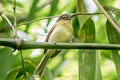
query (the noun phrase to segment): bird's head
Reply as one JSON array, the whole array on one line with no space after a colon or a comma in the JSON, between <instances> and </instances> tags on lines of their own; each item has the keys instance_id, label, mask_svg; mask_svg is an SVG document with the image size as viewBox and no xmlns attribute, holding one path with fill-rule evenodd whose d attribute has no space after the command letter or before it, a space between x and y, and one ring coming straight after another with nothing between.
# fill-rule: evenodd
<instances>
[{"instance_id":1,"label":"bird's head","mask_svg":"<svg viewBox=\"0 0 120 80\"><path fill-rule=\"evenodd\" d=\"M58 19L59 20L71 20L72 16L71 18L71 15L67 14L65 14L61 15Z\"/></svg>"}]
</instances>

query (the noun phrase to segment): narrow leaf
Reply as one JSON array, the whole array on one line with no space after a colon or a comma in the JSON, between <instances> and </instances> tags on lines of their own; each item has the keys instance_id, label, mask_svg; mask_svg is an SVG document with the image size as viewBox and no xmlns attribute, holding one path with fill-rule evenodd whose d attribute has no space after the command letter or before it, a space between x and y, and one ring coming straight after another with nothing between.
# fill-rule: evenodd
<instances>
[{"instance_id":1,"label":"narrow leaf","mask_svg":"<svg viewBox=\"0 0 120 80\"><path fill-rule=\"evenodd\" d=\"M97 57L98 56L95 50L80 50L79 53L80 51L79 56L79 80L100 80L102 79L101 74L99 63L99 61ZM93 21L90 17L84 24L82 28L81 27L80 36L80 41L83 42L88 43L88 42L90 43L94 43L95 41L95 26ZM99 78L95 78L98 76L99 76Z\"/></svg>"},{"instance_id":2,"label":"narrow leaf","mask_svg":"<svg viewBox=\"0 0 120 80\"><path fill-rule=\"evenodd\" d=\"M119 12L120 12L120 9L110 6L104 6L104 8L106 11Z\"/></svg>"},{"instance_id":3,"label":"narrow leaf","mask_svg":"<svg viewBox=\"0 0 120 80\"><path fill-rule=\"evenodd\" d=\"M39 1L40 0L33 0L32 7L31 5L30 11L28 16L28 20L32 20L35 16L35 13L37 9L37 5ZM25 30L25 32L27 32L29 28L30 24L28 24Z\"/></svg>"},{"instance_id":4,"label":"narrow leaf","mask_svg":"<svg viewBox=\"0 0 120 80\"><path fill-rule=\"evenodd\" d=\"M46 67L45 70L43 77L42 76L41 80L54 80L52 74L50 70Z\"/></svg>"},{"instance_id":5,"label":"narrow leaf","mask_svg":"<svg viewBox=\"0 0 120 80\"><path fill-rule=\"evenodd\" d=\"M116 21L116 22L120 27L120 9L118 8L117 8L110 6L104 6L105 10L110 12L111 11L115 13L114 18L112 14L109 14L114 21Z\"/></svg>"},{"instance_id":6,"label":"narrow leaf","mask_svg":"<svg viewBox=\"0 0 120 80\"><path fill-rule=\"evenodd\" d=\"M117 31L119 30L115 30L117 29L113 27L109 21L107 21L106 26L107 33L108 37L110 43L119 44L120 44L120 32ZM120 56L118 51L113 50L112 53L112 57L114 61L118 75L118 79L120 80Z\"/></svg>"},{"instance_id":7,"label":"narrow leaf","mask_svg":"<svg viewBox=\"0 0 120 80\"><path fill-rule=\"evenodd\" d=\"M84 4L83 0L77 0L77 12L86 12L87 10L85 6L85 2ZM88 18L89 20L90 15L84 15L86 16L82 15L83 16L79 15L78 17L80 26L81 29L83 25L87 20Z\"/></svg>"},{"instance_id":8,"label":"narrow leaf","mask_svg":"<svg viewBox=\"0 0 120 80\"><path fill-rule=\"evenodd\" d=\"M51 8L48 16L53 16L57 11L57 7L59 0L52 0L51 4ZM48 25L49 23L51 19L48 19Z\"/></svg>"}]
</instances>

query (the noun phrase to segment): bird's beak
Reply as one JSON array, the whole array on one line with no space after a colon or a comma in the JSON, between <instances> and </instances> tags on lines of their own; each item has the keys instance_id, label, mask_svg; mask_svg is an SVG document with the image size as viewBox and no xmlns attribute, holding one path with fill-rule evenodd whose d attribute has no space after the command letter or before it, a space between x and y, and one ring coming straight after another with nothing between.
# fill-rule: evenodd
<instances>
[{"instance_id":1,"label":"bird's beak","mask_svg":"<svg viewBox=\"0 0 120 80\"><path fill-rule=\"evenodd\" d=\"M72 14L71 17L71 18L75 16L76 16L76 14Z\"/></svg>"},{"instance_id":2,"label":"bird's beak","mask_svg":"<svg viewBox=\"0 0 120 80\"><path fill-rule=\"evenodd\" d=\"M71 17L73 17L77 15L80 15L80 11L79 13L75 13L71 14Z\"/></svg>"}]
</instances>

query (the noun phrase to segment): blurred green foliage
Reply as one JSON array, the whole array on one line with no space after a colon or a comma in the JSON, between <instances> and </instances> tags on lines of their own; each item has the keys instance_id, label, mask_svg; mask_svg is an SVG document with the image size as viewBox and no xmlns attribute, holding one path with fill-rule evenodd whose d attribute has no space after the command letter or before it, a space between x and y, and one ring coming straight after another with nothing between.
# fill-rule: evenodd
<instances>
[{"instance_id":1,"label":"blurred green foliage","mask_svg":"<svg viewBox=\"0 0 120 80\"><path fill-rule=\"evenodd\" d=\"M120 51L108 51L104 50L104 51L99 50L95 51L87 50L63 50L59 55L49 61L47 67L43 76L41 80L73 80L105 80L118 80L120 77L120 65L119 61L120 59L119 55ZM83 0L81 6L78 2L81 0L17 0L17 25L22 24L20 23L25 23L32 20L37 19L48 16L60 15L64 13L72 13L80 11L78 7L82 6L82 12L100 12L95 5L95 3L93 6L93 0ZM20 56L19 51L16 51L12 53L11 52L12 49L5 47L0 47L0 80L39 80L39 79L38 75L34 75L33 73L36 66L40 61L42 56L43 56L43 50L39 49L23 50L22 53L24 57L25 63L24 61L25 67L24 71L21 65L21 60ZM96 15L90 16L84 15L80 15L75 17L74 17L72 21L74 29L74 34L75 38L79 37L80 41L78 42L83 42L104 43L114 43L119 44L120 42L120 33L117 33L115 29L111 25L109 22L106 23L107 20L104 15ZM42 20L35 22L33 22L29 24L18 26L17 27L18 32L18 36L23 39L28 41L32 40L33 41L44 41L46 34L46 29L50 30L49 29L55 21L55 19L50 19L48 20L44 19L46 20ZM107 11L115 11L119 12L120 2L119 0L100 0L100 3L104 6ZM13 24L13 0L2 0L2 2L3 10L5 14L10 20ZM7 26L4 21L0 18L0 37L2 38L6 37L7 38L11 38L10 33L10 32L7 28ZM119 14L113 15L112 15L114 19L119 26L120 20L120 12ZM85 61L81 59L86 56L86 57ZM84 68L86 67L86 64L88 68ZM82 79L78 78L82 77Z\"/></svg>"}]
</instances>

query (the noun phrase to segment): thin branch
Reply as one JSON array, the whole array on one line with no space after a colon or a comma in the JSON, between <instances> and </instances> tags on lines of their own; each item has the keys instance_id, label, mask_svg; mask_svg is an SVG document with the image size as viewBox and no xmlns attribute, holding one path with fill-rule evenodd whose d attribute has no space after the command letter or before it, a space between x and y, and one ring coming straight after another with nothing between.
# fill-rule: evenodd
<instances>
[{"instance_id":1,"label":"thin branch","mask_svg":"<svg viewBox=\"0 0 120 80\"><path fill-rule=\"evenodd\" d=\"M23 69L24 69L24 59L22 54L22 50L20 50L21 61Z\"/></svg>"},{"instance_id":2,"label":"thin branch","mask_svg":"<svg viewBox=\"0 0 120 80\"><path fill-rule=\"evenodd\" d=\"M17 36L17 31L16 26L17 22L16 15L16 0L14 0L13 5L14 17L14 25L13 23L14 29L14 39L17 39L17 41L16 41L18 45L15 47L20 47L21 45L21 40L19 40L19 38ZM21 61L23 69L24 69L24 58L23 57L21 47L20 49Z\"/></svg>"},{"instance_id":3,"label":"thin branch","mask_svg":"<svg viewBox=\"0 0 120 80\"><path fill-rule=\"evenodd\" d=\"M7 17L2 10L3 8L2 9L2 4L0 2L0 15L3 20L7 25L7 26L11 33L11 36L13 36L13 33L12 33L14 29L11 22Z\"/></svg>"},{"instance_id":4,"label":"thin branch","mask_svg":"<svg viewBox=\"0 0 120 80\"><path fill-rule=\"evenodd\" d=\"M60 15L56 15L58 16L50 16L37 19L26 22L18 25L19 26L28 24L42 20L47 19L58 17L62 16ZM84 13L78 12L80 13L73 13L69 15L92 15L105 14L103 13ZM107 12L110 14L116 14L120 12L118 12Z\"/></svg>"},{"instance_id":5,"label":"thin branch","mask_svg":"<svg viewBox=\"0 0 120 80\"><path fill-rule=\"evenodd\" d=\"M120 44L102 44L88 43L55 43L57 44L50 42L39 42L25 41L18 42L18 39L12 39L4 38L0 38L0 46L5 46L13 48L22 49L20 50L31 49L41 48L44 49L42 48L47 49L88 49L95 50L93 49L100 50L120 50ZM21 44L22 45L19 44L20 42Z\"/></svg>"},{"instance_id":6,"label":"thin branch","mask_svg":"<svg viewBox=\"0 0 120 80\"><path fill-rule=\"evenodd\" d=\"M28 17L29 17L28 20L33 19L36 11L37 11L37 5L39 1L40 0L33 0L30 10ZM30 24L28 24L25 29L25 32L28 32Z\"/></svg>"},{"instance_id":7,"label":"thin branch","mask_svg":"<svg viewBox=\"0 0 120 80\"><path fill-rule=\"evenodd\" d=\"M13 23L14 31L14 38L17 38L17 34L16 25L17 24L16 19L16 0L14 0L13 5L14 17L14 25Z\"/></svg>"},{"instance_id":8,"label":"thin branch","mask_svg":"<svg viewBox=\"0 0 120 80\"><path fill-rule=\"evenodd\" d=\"M48 5L53 1L51 0L48 1L43 4L39 6L38 6L36 10L39 11L41 9L42 9Z\"/></svg>"},{"instance_id":9,"label":"thin branch","mask_svg":"<svg viewBox=\"0 0 120 80\"><path fill-rule=\"evenodd\" d=\"M0 0L0 3L3 3L3 0Z\"/></svg>"},{"instance_id":10,"label":"thin branch","mask_svg":"<svg viewBox=\"0 0 120 80\"><path fill-rule=\"evenodd\" d=\"M22 24L17 25L19 26L29 24L35 22L45 19L55 18L56 17L60 17L58 16L48 16L50 17L46 17L33 20L26 22Z\"/></svg>"},{"instance_id":11,"label":"thin branch","mask_svg":"<svg viewBox=\"0 0 120 80\"><path fill-rule=\"evenodd\" d=\"M52 0L50 0L48 1L43 4L42 4L36 8L36 11L39 11L51 3ZM23 21L28 19L29 21L29 14L25 15L24 14L24 18L23 16L19 19L16 21L19 23Z\"/></svg>"},{"instance_id":12,"label":"thin branch","mask_svg":"<svg viewBox=\"0 0 120 80\"><path fill-rule=\"evenodd\" d=\"M113 20L109 15L107 12L106 10L105 12L105 10L99 2L98 0L94 0L94 1L99 8L103 13L110 22L116 29L116 31L117 29L119 33L120 32L120 28L119 27Z\"/></svg>"},{"instance_id":13,"label":"thin branch","mask_svg":"<svg viewBox=\"0 0 120 80\"><path fill-rule=\"evenodd\" d=\"M0 15L3 20L9 27L8 28L12 31L13 30L12 25L12 24L5 14L3 13L5 12L1 11L0 12L1 15Z\"/></svg>"}]
</instances>

